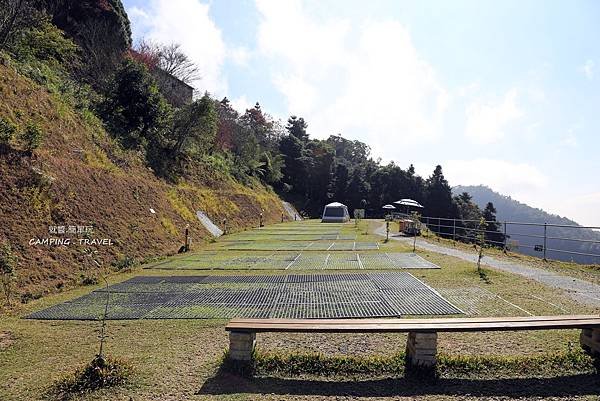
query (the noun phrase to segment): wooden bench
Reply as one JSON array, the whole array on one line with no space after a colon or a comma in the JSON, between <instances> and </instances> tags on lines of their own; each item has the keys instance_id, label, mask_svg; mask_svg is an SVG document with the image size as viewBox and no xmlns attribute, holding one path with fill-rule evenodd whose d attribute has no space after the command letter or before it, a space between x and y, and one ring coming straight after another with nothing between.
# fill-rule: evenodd
<instances>
[{"instance_id":1,"label":"wooden bench","mask_svg":"<svg viewBox=\"0 0 600 401\"><path fill-rule=\"evenodd\" d=\"M437 343L437 333L442 332L518 331L525 330L581 329L580 344L587 352L596 357L600 357L600 316L594 315L551 316L476 318L397 319L233 319L226 326L230 339L229 358L235 361L251 361L256 339L256 333L262 332L339 333L409 333L406 348L407 362L409 366L432 367L436 365Z\"/></svg>"}]
</instances>

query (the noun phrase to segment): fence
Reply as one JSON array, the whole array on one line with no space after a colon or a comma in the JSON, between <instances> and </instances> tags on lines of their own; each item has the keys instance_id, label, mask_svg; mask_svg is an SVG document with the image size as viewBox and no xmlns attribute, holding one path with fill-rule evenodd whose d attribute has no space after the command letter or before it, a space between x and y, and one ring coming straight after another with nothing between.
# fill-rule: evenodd
<instances>
[{"instance_id":1,"label":"fence","mask_svg":"<svg viewBox=\"0 0 600 401\"><path fill-rule=\"evenodd\" d=\"M479 235L483 234L486 242L508 251L517 250L530 255L561 260L568 260L583 263L600 263L600 233L591 230L600 230L600 227L567 225L547 223L531 223L512 221L486 221L486 226L480 227L480 220L467 220L424 216L420 218L420 223L439 236L465 242L475 242ZM394 217L405 218L414 218L413 216L402 213L394 213ZM485 229L494 225L497 230ZM565 232L575 233L565 237Z\"/></svg>"}]
</instances>

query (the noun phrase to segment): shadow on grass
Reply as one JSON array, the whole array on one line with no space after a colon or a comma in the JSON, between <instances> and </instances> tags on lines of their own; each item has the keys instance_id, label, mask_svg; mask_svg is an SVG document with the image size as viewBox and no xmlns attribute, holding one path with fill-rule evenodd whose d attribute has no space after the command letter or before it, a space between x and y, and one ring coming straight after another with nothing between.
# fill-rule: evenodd
<instances>
[{"instance_id":1,"label":"shadow on grass","mask_svg":"<svg viewBox=\"0 0 600 401\"><path fill-rule=\"evenodd\" d=\"M478 379L441 379L426 381L416 379L402 378L333 381L329 380L260 377L254 378L243 377L221 369L215 376L207 380L195 395L260 394L334 396L339 395L361 397L382 397L436 395L489 397L498 396L525 397L561 397L595 395L600 395L600 381L598 375L588 374L547 378Z\"/></svg>"}]
</instances>

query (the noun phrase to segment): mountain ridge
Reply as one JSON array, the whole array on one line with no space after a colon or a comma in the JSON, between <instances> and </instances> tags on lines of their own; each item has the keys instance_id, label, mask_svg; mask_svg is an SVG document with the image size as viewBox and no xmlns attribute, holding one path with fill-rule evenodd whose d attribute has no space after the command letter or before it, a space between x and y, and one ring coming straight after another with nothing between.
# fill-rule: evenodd
<instances>
[{"instance_id":1,"label":"mountain ridge","mask_svg":"<svg viewBox=\"0 0 600 401\"><path fill-rule=\"evenodd\" d=\"M535 256L543 256L539 251L535 251L535 247L543 244L544 224L578 227L576 228L547 226L547 258L584 263L598 263L600 258L588 255L578 255L578 253L585 254L595 254L600 255L600 244L588 241L600 241L600 233L586 228L573 220L565 217L547 212L543 209L530 206L507 195L501 194L484 185L463 186L459 185L452 188L453 194L457 195L463 192L467 192L472 196L473 200L480 208L484 208L487 202L492 202L497 211L497 219L504 222L529 223L539 224L539 226L508 224L507 233L513 241L518 241L519 252Z\"/></svg>"}]
</instances>

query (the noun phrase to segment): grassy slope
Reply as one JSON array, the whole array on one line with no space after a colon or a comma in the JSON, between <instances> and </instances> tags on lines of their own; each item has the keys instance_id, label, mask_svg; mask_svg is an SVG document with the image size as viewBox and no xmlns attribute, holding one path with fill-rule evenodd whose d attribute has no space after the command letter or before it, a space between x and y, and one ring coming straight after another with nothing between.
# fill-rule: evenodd
<instances>
[{"instance_id":1,"label":"grassy slope","mask_svg":"<svg viewBox=\"0 0 600 401\"><path fill-rule=\"evenodd\" d=\"M19 74L10 66L0 65L0 116L7 118L23 128L30 122L36 122L46 135L43 144L33 157L14 149L0 154L0 244L8 240L20 258L17 276L19 294L34 298L76 283L84 276L96 276L99 265L105 267L126 256L142 259L176 252L183 242L183 229L189 223L193 242L197 244L210 237L194 215L196 210L203 210L216 220L216 225L227 217L229 229L236 230L256 224L261 209L265 209L265 221L272 222L279 220L283 211L279 199L274 193L259 185L250 188L214 173L205 187L183 184L174 186L156 178L143 164L138 155L120 150L91 113L76 111L58 97ZM48 237L49 225L94 225L94 237L113 239L115 246L90 248L77 246L59 247L29 246L29 239ZM157 214L149 213L152 207Z\"/></svg>"},{"instance_id":2,"label":"grassy slope","mask_svg":"<svg viewBox=\"0 0 600 401\"><path fill-rule=\"evenodd\" d=\"M340 394L353 394L384 399L423 399L430 400L453 399L477 399L477 393L484 397L519 395L526 399L538 399L538 395L563 395L553 399L597 399L589 394L600 390L593 378L549 365L520 367L529 373L519 380L509 370L505 375L514 379L504 381L480 372L475 374L469 370L449 372L440 382L426 386L396 378L392 380L368 377L355 382L345 377L288 377L278 375L250 381L218 372L220 360L227 345L227 336L221 320L109 321L108 351L113 355L127 359L137 368L133 380L127 387L102 392L82 398L108 400L132 398L136 400L221 399L247 400L256 399L339 399ZM0 399L36 399L60 376L89 361L97 349L98 324L91 322L50 322L22 320L15 316L0 318L0 332L5 331L6 347L0 354ZM557 314L556 304L572 313L596 313L600 311L579 305L558 291L519 276L488 270L489 283L482 282L473 263L428 252L418 252L424 257L440 265L442 270L415 270L410 272L438 289L481 287L534 314ZM464 355L539 356L558 351L565 352L571 342L577 350L578 333L575 329L539 332L446 334L440 335L440 352L452 356ZM327 356L354 355L361 357L387 357L403 351L406 339L404 334L359 335L293 334L260 334L257 343L262 351L285 355L291 352L321 353ZM18 316L88 293L92 286L50 296L23 306ZM482 304L481 315L522 315L521 311L501 300ZM109 281L116 282L137 275L206 274L202 272L142 271L113 275ZM405 246L393 241L382 246L385 251L407 251ZM214 250L219 248L219 243L206 245L204 249ZM234 270L212 274L236 274ZM259 274L280 274L284 272L261 272ZM366 241L376 238L365 234ZM257 273L244 271L237 274ZM534 377L547 377L541 381Z\"/></svg>"}]
</instances>

